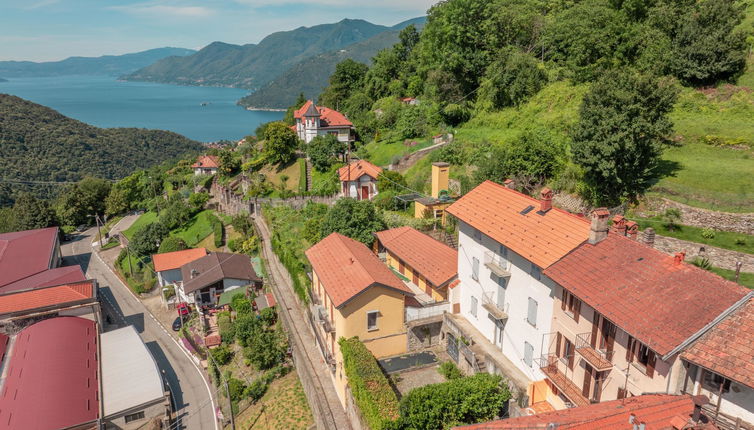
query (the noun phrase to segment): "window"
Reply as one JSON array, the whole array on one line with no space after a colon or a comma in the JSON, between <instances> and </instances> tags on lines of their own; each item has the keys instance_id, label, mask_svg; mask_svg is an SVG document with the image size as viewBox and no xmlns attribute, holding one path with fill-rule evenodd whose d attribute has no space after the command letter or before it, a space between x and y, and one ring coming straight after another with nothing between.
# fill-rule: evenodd
<instances>
[{"instance_id":1,"label":"window","mask_svg":"<svg viewBox=\"0 0 754 430\"><path fill-rule=\"evenodd\" d=\"M561 308L565 313L573 318L578 323L579 319L581 301L572 294L567 291L563 289Z\"/></svg>"},{"instance_id":2,"label":"window","mask_svg":"<svg viewBox=\"0 0 754 430\"><path fill-rule=\"evenodd\" d=\"M475 317L477 317L477 309L478 301L476 297L475 296L471 296L470 314L474 316Z\"/></svg>"},{"instance_id":3,"label":"window","mask_svg":"<svg viewBox=\"0 0 754 430\"><path fill-rule=\"evenodd\" d=\"M538 304L531 296L528 300L527 322L533 326L536 327L537 314Z\"/></svg>"},{"instance_id":4,"label":"window","mask_svg":"<svg viewBox=\"0 0 754 430\"><path fill-rule=\"evenodd\" d=\"M627 352L627 360L634 363L634 366L651 378L653 377L654 370L656 362L656 356L654 352L636 339L629 337Z\"/></svg>"},{"instance_id":5,"label":"window","mask_svg":"<svg viewBox=\"0 0 754 430\"><path fill-rule=\"evenodd\" d=\"M478 241L481 241L482 239L482 233L478 229L474 229L473 234L474 239Z\"/></svg>"},{"instance_id":6,"label":"window","mask_svg":"<svg viewBox=\"0 0 754 430\"><path fill-rule=\"evenodd\" d=\"M533 357L534 349L532 345L527 342L525 342L524 349L524 360L526 364L530 367L532 367L533 361Z\"/></svg>"},{"instance_id":7,"label":"window","mask_svg":"<svg viewBox=\"0 0 754 430\"><path fill-rule=\"evenodd\" d=\"M569 369L573 370L574 363L575 359L574 349L574 345L568 338L564 338L564 342L563 357L567 364Z\"/></svg>"},{"instance_id":8,"label":"window","mask_svg":"<svg viewBox=\"0 0 754 430\"><path fill-rule=\"evenodd\" d=\"M128 423L145 418L145 414L143 410L139 412L133 414L125 415L125 422Z\"/></svg>"},{"instance_id":9,"label":"window","mask_svg":"<svg viewBox=\"0 0 754 430\"><path fill-rule=\"evenodd\" d=\"M725 378L720 375L708 371L704 371L703 387L711 392L718 393L722 384L722 393L726 393L730 391L731 380Z\"/></svg>"},{"instance_id":10,"label":"window","mask_svg":"<svg viewBox=\"0 0 754 430\"><path fill-rule=\"evenodd\" d=\"M377 325L378 311L371 311L367 312L367 330L370 331L376 330L378 329Z\"/></svg>"},{"instance_id":11,"label":"window","mask_svg":"<svg viewBox=\"0 0 754 430\"><path fill-rule=\"evenodd\" d=\"M536 279L536 280L540 280L541 278L541 269L537 266L533 264L531 264L530 275Z\"/></svg>"},{"instance_id":12,"label":"window","mask_svg":"<svg viewBox=\"0 0 754 430\"><path fill-rule=\"evenodd\" d=\"M476 281L480 280L479 279L479 270L480 262L478 258L474 257L473 256L472 263L472 278Z\"/></svg>"}]
</instances>

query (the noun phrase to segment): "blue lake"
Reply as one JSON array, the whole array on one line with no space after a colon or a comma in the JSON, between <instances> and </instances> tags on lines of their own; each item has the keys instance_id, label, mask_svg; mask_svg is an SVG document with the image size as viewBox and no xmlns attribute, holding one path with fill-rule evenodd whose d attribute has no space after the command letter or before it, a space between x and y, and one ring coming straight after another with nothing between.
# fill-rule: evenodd
<instances>
[{"instance_id":1,"label":"blue lake","mask_svg":"<svg viewBox=\"0 0 754 430\"><path fill-rule=\"evenodd\" d=\"M260 123L282 119L284 112L248 111L234 103L248 93L241 89L207 87L192 87L150 83L117 81L114 77L98 76L64 76L52 78L8 78L8 82L0 82L0 93L11 94L54 109L67 116L98 127L133 127L169 130L199 141L208 142L225 139L236 140L253 133Z\"/></svg>"}]
</instances>

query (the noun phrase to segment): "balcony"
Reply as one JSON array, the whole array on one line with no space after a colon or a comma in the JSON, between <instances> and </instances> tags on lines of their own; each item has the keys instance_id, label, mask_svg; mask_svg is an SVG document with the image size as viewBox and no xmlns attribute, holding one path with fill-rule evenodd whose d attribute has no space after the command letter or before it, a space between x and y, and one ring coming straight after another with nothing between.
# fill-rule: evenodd
<instances>
[{"instance_id":1,"label":"balcony","mask_svg":"<svg viewBox=\"0 0 754 430\"><path fill-rule=\"evenodd\" d=\"M491 251L486 251L484 258L484 265L494 274L499 277L504 278L510 277L510 273L508 269L509 265L508 261L499 255Z\"/></svg>"},{"instance_id":2,"label":"balcony","mask_svg":"<svg viewBox=\"0 0 754 430\"><path fill-rule=\"evenodd\" d=\"M506 321L508 318L508 316L504 309L500 308L497 303L492 300L493 292L485 292L482 296L482 307L489 313L491 317L499 321Z\"/></svg>"},{"instance_id":3,"label":"balcony","mask_svg":"<svg viewBox=\"0 0 754 430\"><path fill-rule=\"evenodd\" d=\"M328 315L326 310L323 306L319 305L315 305L313 308L313 316L316 323L320 324L325 332L328 333L334 332L334 329L331 323Z\"/></svg>"},{"instance_id":4,"label":"balcony","mask_svg":"<svg viewBox=\"0 0 754 430\"><path fill-rule=\"evenodd\" d=\"M612 351L603 351L595 349L591 345L591 333L581 333L583 334L577 335L575 349L592 367L598 371L609 371L613 366L611 361L612 357Z\"/></svg>"},{"instance_id":5,"label":"balcony","mask_svg":"<svg viewBox=\"0 0 754 430\"><path fill-rule=\"evenodd\" d=\"M549 354L542 357L539 364L540 368L554 386L569 400L576 406L586 406L591 404L590 400L582 394L582 390L567 376L565 372L573 372L568 369L566 364L554 354Z\"/></svg>"},{"instance_id":6,"label":"balcony","mask_svg":"<svg viewBox=\"0 0 754 430\"><path fill-rule=\"evenodd\" d=\"M409 306L405 307L405 319L408 326L412 327L426 324L435 320L442 321L442 315L446 312L451 312L451 306L449 302L445 301L425 305L421 307L415 307Z\"/></svg>"}]
</instances>

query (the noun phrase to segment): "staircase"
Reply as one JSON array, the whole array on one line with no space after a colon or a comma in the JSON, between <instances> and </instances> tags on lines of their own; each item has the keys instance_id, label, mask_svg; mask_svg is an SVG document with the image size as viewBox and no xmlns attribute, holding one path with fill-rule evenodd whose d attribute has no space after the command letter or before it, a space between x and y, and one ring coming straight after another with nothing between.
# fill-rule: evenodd
<instances>
[{"instance_id":1,"label":"staircase","mask_svg":"<svg viewBox=\"0 0 754 430\"><path fill-rule=\"evenodd\" d=\"M311 191L313 182L312 181L312 165L309 159L307 157L306 162L306 191Z\"/></svg>"},{"instance_id":2,"label":"staircase","mask_svg":"<svg viewBox=\"0 0 754 430\"><path fill-rule=\"evenodd\" d=\"M439 230L433 230L428 233L430 236L439 241L444 243L450 247L454 249L458 248L457 240L455 236L448 233L441 229Z\"/></svg>"},{"instance_id":3,"label":"staircase","mask_svg":"<svg viewBox=\"0 0 754 430\"><path fill-rule=\"evenodd\" d=\"M475 361L474 365L474 369L476 373L482 373L487 372L487 368L484 351L479 346L475 344L469 348L474 352L474 357Z\"/></svg>"}]
</instances>

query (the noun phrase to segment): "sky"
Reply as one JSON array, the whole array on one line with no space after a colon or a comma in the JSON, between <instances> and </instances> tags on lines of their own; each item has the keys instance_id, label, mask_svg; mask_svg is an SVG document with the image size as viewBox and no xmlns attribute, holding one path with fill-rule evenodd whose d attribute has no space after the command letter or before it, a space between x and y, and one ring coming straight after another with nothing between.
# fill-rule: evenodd
<instances>
[{"instance_id":1,"label":"sky","mask_svg":"<svg viewBox=\"0 0 754 430\"><path fill-rule=\"evenodd\" d=\"M118 55L166 46L199 49L214 41L238 44L256 43L270 33L306 26L336 22L345 18L362 19L378 24L393 25L405 20L423 15L436 0L0 0L0 60L56 61L72 56L98 56L108 54Z\"/></svg>"}]
</instances>

